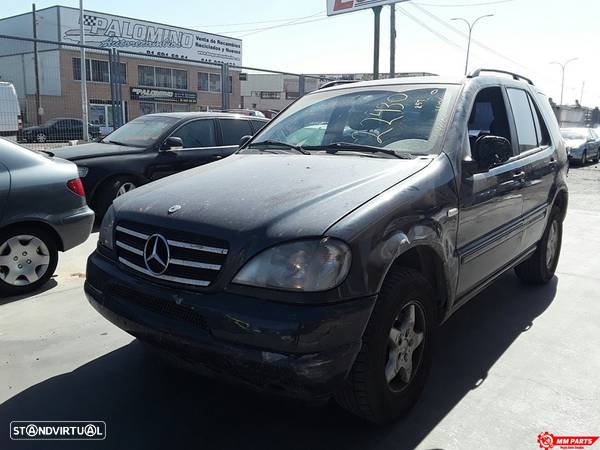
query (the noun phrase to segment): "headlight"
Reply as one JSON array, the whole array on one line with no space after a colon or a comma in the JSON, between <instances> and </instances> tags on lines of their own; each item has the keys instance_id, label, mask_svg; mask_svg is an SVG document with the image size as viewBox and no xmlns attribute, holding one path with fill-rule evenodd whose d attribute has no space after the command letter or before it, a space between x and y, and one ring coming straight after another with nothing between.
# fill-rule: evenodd
<instances>
[{"instance_id":1,"label":"headlight","mask_svg":"<svg viewBox=\"0 0 600 450\"><path fill-rule=\"evenodd\" d=\"M82 166L78 166L77 165L78 169L79 178L85 178L87 175L89 171L89 168L87 167Z\"/></svg>"},{"instance_id":2,"label":"headlight","mask_svg":"<svg viewBox=\"0 0 600 450\"><path fill-rule=\"evenodd\" d=\"M239 284L259 287L293 291L315 292L329 290L339 285L347 275L350 267L351 257L351 251L348 245L341 241L329 238L298 241L279 245L264 251L253 258L238 272L233 282Z\"/></svg>"},{"instance_id":3,"label":"headlight","mask_svg":"<svg viewBox=\"0 0 600 450\"><path fill-rule=\"evenodd\" d=\"M109 249L114 250L114 234L113 232L115 219L115 215L113 206L111 205L104 216L100 227L99 234L99 243Z\"/></svg>"}]
</instances>

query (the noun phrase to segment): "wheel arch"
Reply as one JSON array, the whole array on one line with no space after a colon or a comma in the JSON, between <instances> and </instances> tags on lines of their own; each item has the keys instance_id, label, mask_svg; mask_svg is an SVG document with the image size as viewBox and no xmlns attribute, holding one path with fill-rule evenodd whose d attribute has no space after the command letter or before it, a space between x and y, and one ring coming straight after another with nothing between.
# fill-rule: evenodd
<instances>
[{"instance_id":1,"label":"wheel arch","mask_svg":"<svg viewBox=\"0 0 600 450\"><path fill-rule=\"evenodd\" d=\"M8 224L2 227L0 230L3 233L8 231L12 231L13 229L18 230L24 227L37 227L43 230L50 236L52 237L59 251L64 251L64 244L62 239L58 232L50 225L48 223L38 220L26 220Z\"/></svg>"},{"instance_id":2,"label":"wheel arch","mask_svg":"<svg viewBox=\"0 0 600 450\"><path fill-rule=\"evenodd\" d=\"M97 199L97 195L106 184L110 182L119 178L132 178L139 183L138 187L145 184L149 181L143 176L138 173L132 172L120 172L108 175L97 182L93 190L89 195L89 204L94 206Z\"/></svg>"},{"instance_id":3,"label":"wheel arch","mask_svg":"<svg viewBox=\"0 0 600 450\"><path fill-rule=\"evenodd\" d=\"M565 189L560 189L556 194L553 201L552 206L559 208L561 212L560 217L562 222L565 219L568 207L569 198L568 197L568 191Z\"/></svg>"}]
</instances>

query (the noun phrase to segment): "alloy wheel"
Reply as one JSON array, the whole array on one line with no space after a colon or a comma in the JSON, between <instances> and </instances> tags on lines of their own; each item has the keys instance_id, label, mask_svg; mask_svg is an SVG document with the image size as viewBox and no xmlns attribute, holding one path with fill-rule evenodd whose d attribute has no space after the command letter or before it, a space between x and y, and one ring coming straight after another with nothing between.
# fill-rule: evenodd
<instances>
[{"instance_id":1,"label":"alloy wheel","mask_svg":"<svg viewBox=\"0 0 600 450\"><path fill-rule=\"evenodd\" d=\"M546 268L551 269L553 265L558 252L559 234L559 226L557 221L553 220L551 225L549 231L547 238L546 251Z\"/></svg>"},{"instance_id":2,"label":"alloy wheel","mask_svg":"<svg viewBox=\"0 0 600 450\"><path fill-rule=\"evenodd\" d=\"M116 197L118 197L127 193L135 189L136 187L135 183L130 182L129 182L122 183L117 192Z\"/></svg>"},{"instance_id":3,"label":"alloy wheel","mask_svg":"<svg viewBox=\"0 0 600 450\"><path fill-rule=\"evenodd\" d=\"M36 136L36 141L39 143L44 143L47 141L47 137L46 134L42 133L38 133Z\"/></svg>"},{"instance_id":4,"label":"alloy wheel","mask_svg":"<svg viewBox=\"0 0 600 450\"><path fill-rule=\"evenodd\" d=\"M421 363L423 350L424 346L423 343L425 336L425 316L422 307L416 303L409 303L403 307L399 314L394 321L390 330L388 348L388 356L385 368L385 377L391 389L395 391L400 390L407 386L411 381L414 375L418 370Z\"/></svg>"},{"instance_id":5,"label":"alloy wheel","mask_svg":"<svg viewBox=\"0 0 600 450\"><path fill-rule=\"evenodd\" d=\"M9 285L18 286L26 286L35 283L46 274L50 260L50 253L46 244L40 239L31 235L19 235L12 237L0 245L0 279Z\"/></svg>"}]
</instances>

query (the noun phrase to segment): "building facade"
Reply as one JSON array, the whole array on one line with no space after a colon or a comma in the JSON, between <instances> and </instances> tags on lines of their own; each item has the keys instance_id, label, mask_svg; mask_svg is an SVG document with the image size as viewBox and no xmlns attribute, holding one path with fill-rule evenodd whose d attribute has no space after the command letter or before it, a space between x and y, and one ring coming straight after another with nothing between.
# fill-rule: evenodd
<instances>
[{"instance_id":1,"label":"building facade","mask_svg":"<svg viewBox=\"0 0 600 450\"><path fill-rule=\"evenodd\" d=\"M122 123L142 115L157 112L186 111L202 111L222 108L224 89L230 108L241 107L240 71L231 69L225 72L227 79L223 80L222 64L237 66L242 65L242 42L237 39L129 18L90 11L84 11L85 45L93 47L86 50L86 79L89 121L109 131L113 128L113 108L117 108ZM3 38L0 47L0 80L13 83L17 92L25 124L35 124L40 116L42 122L58 117L81 117L81 63L78 9L55 6L36 11L37 38L54 42L37 44L37 78L33 43L29 41ZM25 38L33 38L33 21L32 12L0 20L1 34ZM113 48L117 56L111 61L110 52Z\"/></svg>"}]
</instances>

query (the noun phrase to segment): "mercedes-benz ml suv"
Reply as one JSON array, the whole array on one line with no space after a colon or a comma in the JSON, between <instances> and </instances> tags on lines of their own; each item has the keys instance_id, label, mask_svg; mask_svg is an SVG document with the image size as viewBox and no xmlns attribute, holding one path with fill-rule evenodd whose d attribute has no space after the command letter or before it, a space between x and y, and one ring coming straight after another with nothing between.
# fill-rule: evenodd
<instances>
[{"instance_id":1,"label":"mercedes-benz ml suv","mask_svg":"<svg viewBox=\"0 0 600 450\"><path fill-rule=\"evenodd\" d=\"M116 199L102 223L97 251L89 257L85 290L90 303L114 324L168 355L207 373L243 382L260 389L307 399L323 399L334 396L343 407L377 424L397 418L415 402L423 387L432 356L432 334L453 312L512 267L523 283L542 284L553 278L561 247L562 224L567 208L567 156L557 123L547 100L530 81L514 74L483 75L480 69L464 79L428 78L396 79L340 85L310 93L288 107L230 158L152 183Z\"/></svg>"}]
</instances>

